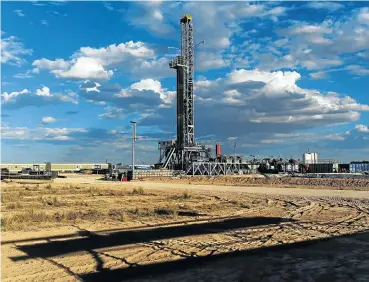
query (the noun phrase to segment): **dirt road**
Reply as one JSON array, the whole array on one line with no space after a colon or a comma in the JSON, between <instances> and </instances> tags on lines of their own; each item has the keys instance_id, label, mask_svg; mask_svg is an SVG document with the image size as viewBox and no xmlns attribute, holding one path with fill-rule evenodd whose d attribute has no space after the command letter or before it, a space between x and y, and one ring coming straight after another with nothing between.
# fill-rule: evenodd
<instances>
[{"instance_id":1,"label":"dirt road","mask_svg":"<svg viewBox=\"0 0 369 282\"><path fill-rule=\"evenodd\" d=\"M333 197L348 198L369 199L369 191L340 190L324 189L289 188L269 187L255 187L235 186L213 185L184 184L180 183L171 183L149 182L143 181L145 182L131 182L148 189L161 189L165 188L170 189L177 189L199 191L235 192L242 193L250 193L268 195L279 195L309 197ZM128 185L127 183L122 185Z\"/></svg>"},{"instance_id":2,"label":"dirt road","mask_svg":"<svg viewBox=\"0 0 369 282\"><path fill-rule=\"evenodd\" d=\"M360 191L354 190L319 188L300 186L296 185L295 188L287 188L272 186L241 186L219 185L212 185L190 184L170 182L137 181L125 182L112 182L100 180L98 176L67 175L69 176L66 178L59 178L54 180L55 183L66 184L77 184L75 183L88 184L110 185L114 186L119 185L123 187L140 186L149 189L174 189L198 191L238 192L241 193L253 193L267 195L287 195L309 197L333 197L348 198L369 199L369 191Z\"/></svg>"}]
</instances>

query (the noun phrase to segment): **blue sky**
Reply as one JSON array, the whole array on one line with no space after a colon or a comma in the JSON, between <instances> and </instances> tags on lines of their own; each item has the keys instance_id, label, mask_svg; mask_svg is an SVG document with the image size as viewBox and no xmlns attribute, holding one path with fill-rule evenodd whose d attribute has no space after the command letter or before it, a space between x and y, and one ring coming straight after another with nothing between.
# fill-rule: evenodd
<instances>
[{"instance_id":1,"label":"blue sky","mask_svg":"<svg viewBox=\"0 0 369 282\"><path fill-rule=\"evenodd\" d=\"M157 141L175 137L175 73L167 64L178 52L168 46L179 46L179 19L185 12L193 15L196 42L205 41L195 51L195 135L197 140L212 147L218 142L222 144L224 153L232 153L235 141L239 153L246 155L300 157L307 149L318 151L322 158L334 158L343 161L369 159L369 10L367 2L259 2L68 2L1 2L1 90L2 162L103 162L107 159L113 162L130 162L130 119L138 120L137 162L154 163L158 158Z\"/></svg>"}]
</instances>

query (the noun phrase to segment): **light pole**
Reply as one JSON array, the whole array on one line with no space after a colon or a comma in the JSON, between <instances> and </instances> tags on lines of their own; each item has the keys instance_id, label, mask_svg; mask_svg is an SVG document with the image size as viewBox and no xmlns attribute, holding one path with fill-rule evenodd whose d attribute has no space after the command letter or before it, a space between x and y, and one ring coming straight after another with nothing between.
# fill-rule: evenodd
<instances>
[{"instance_id":1,"label":"light pole","mask_svg":"<svg viewBox=\"0 0 369 282\"><path fill-rule=\"evenodd\" d=\"M134 151L135 147L134 147L136 140L136 123L138 122L134 121L130 121L130 123L131 123L133 127L132 128L132 179L134 179L134 170L135 172L134 163Z\"/></svg>"}]
</instances>

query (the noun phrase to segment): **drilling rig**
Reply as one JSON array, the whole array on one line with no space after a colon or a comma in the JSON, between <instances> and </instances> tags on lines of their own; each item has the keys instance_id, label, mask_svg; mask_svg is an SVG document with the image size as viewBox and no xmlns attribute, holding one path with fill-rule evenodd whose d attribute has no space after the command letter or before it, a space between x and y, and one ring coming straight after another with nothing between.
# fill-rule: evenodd
<instances>
[{"instance_id":1,"label":"drilling rig","mask_svg":"<svg viewBox=\"0 0 369 282\"><path fill-rule=\"evenodd\" d=\"M194 43L194 32L192 16L187 14L180 19L181 34L180 41L180 55L176 56L169 64L169 67L176 70L177 78L176 100L177 136L176 140L162 141L158 142L160 153L159 161L156 165L156 168L160 168L183 171L185 174L200 175L210 175L231 174L240 173L248 169L247 160L241 156L228 156L220 154L220 145L217 143L217 153L215 157L211 157L211 149L195 141L194 106L194 53L196 45Z\"/></svg>"},{"instance_id":2,"label":"drilling rig","mask_svg":"<svg viewBox=\"0 0 369 282\"><path fill-rule=\"evenodd\" d=\"M195 48L194 43L194 29L191 15L185 14L180 20L181 33L180 42L180 55L175 57L169 64L169 67L176 70L177 78L176 100L177 100L176 114L177 120L177 136L176 140L162 141L159 142L160 157L157 165L160 167L178 170L187 171L193 162L207 161L211 158L209 149L199 143L195 142L194 106L194 52Z\"/></svg>"}]
</instances>

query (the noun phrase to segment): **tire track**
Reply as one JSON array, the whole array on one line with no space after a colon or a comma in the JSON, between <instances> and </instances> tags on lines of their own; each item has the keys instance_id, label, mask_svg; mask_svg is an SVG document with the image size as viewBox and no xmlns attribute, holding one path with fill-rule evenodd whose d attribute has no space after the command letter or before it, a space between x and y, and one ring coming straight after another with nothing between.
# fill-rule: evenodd
<instances>
[{"instance_id":1,"label":"tire track","mask_svg":"<svg viewBox=\"0 0 369 282\"><path fill-rule=\"evenodd\" d=\"M282 216L295 220L291 222L284 222L274 225L251 227L246 227L209 234L191 235L128 245L88 250L59 257L29 260L25 263L16 263L6 267L8 275L2 279L9 282L18 281L78 281L81 274L89 273L98 271L98 266L107 269L113 269L131 267L138 267L142 265L161 262L201 256L210 256L215 254L285 244L313 239L330 237L342 234L355 232L365 229L369 229L369 208L366 201L341 199L330 199L319 197L314 198L294 197L268 197L255 196L251 197L240 195L238 201L250 206L247 212L248 216L277 216ZM179 226L187 226L192 224L216 222L222 220L238 218L246 213L242 211L234 211L232 215L217 218L213 216L187 222L162 224L161 227L178 225ZM18 250L7 249L6 256L21 255ZM230 197L227 201L227 205L231 205L234 200ZM335 214L341 214L342 218L335 218ZM153 226L147 227L142 229L156 228Z\"/></svg>"}]
</instances>

